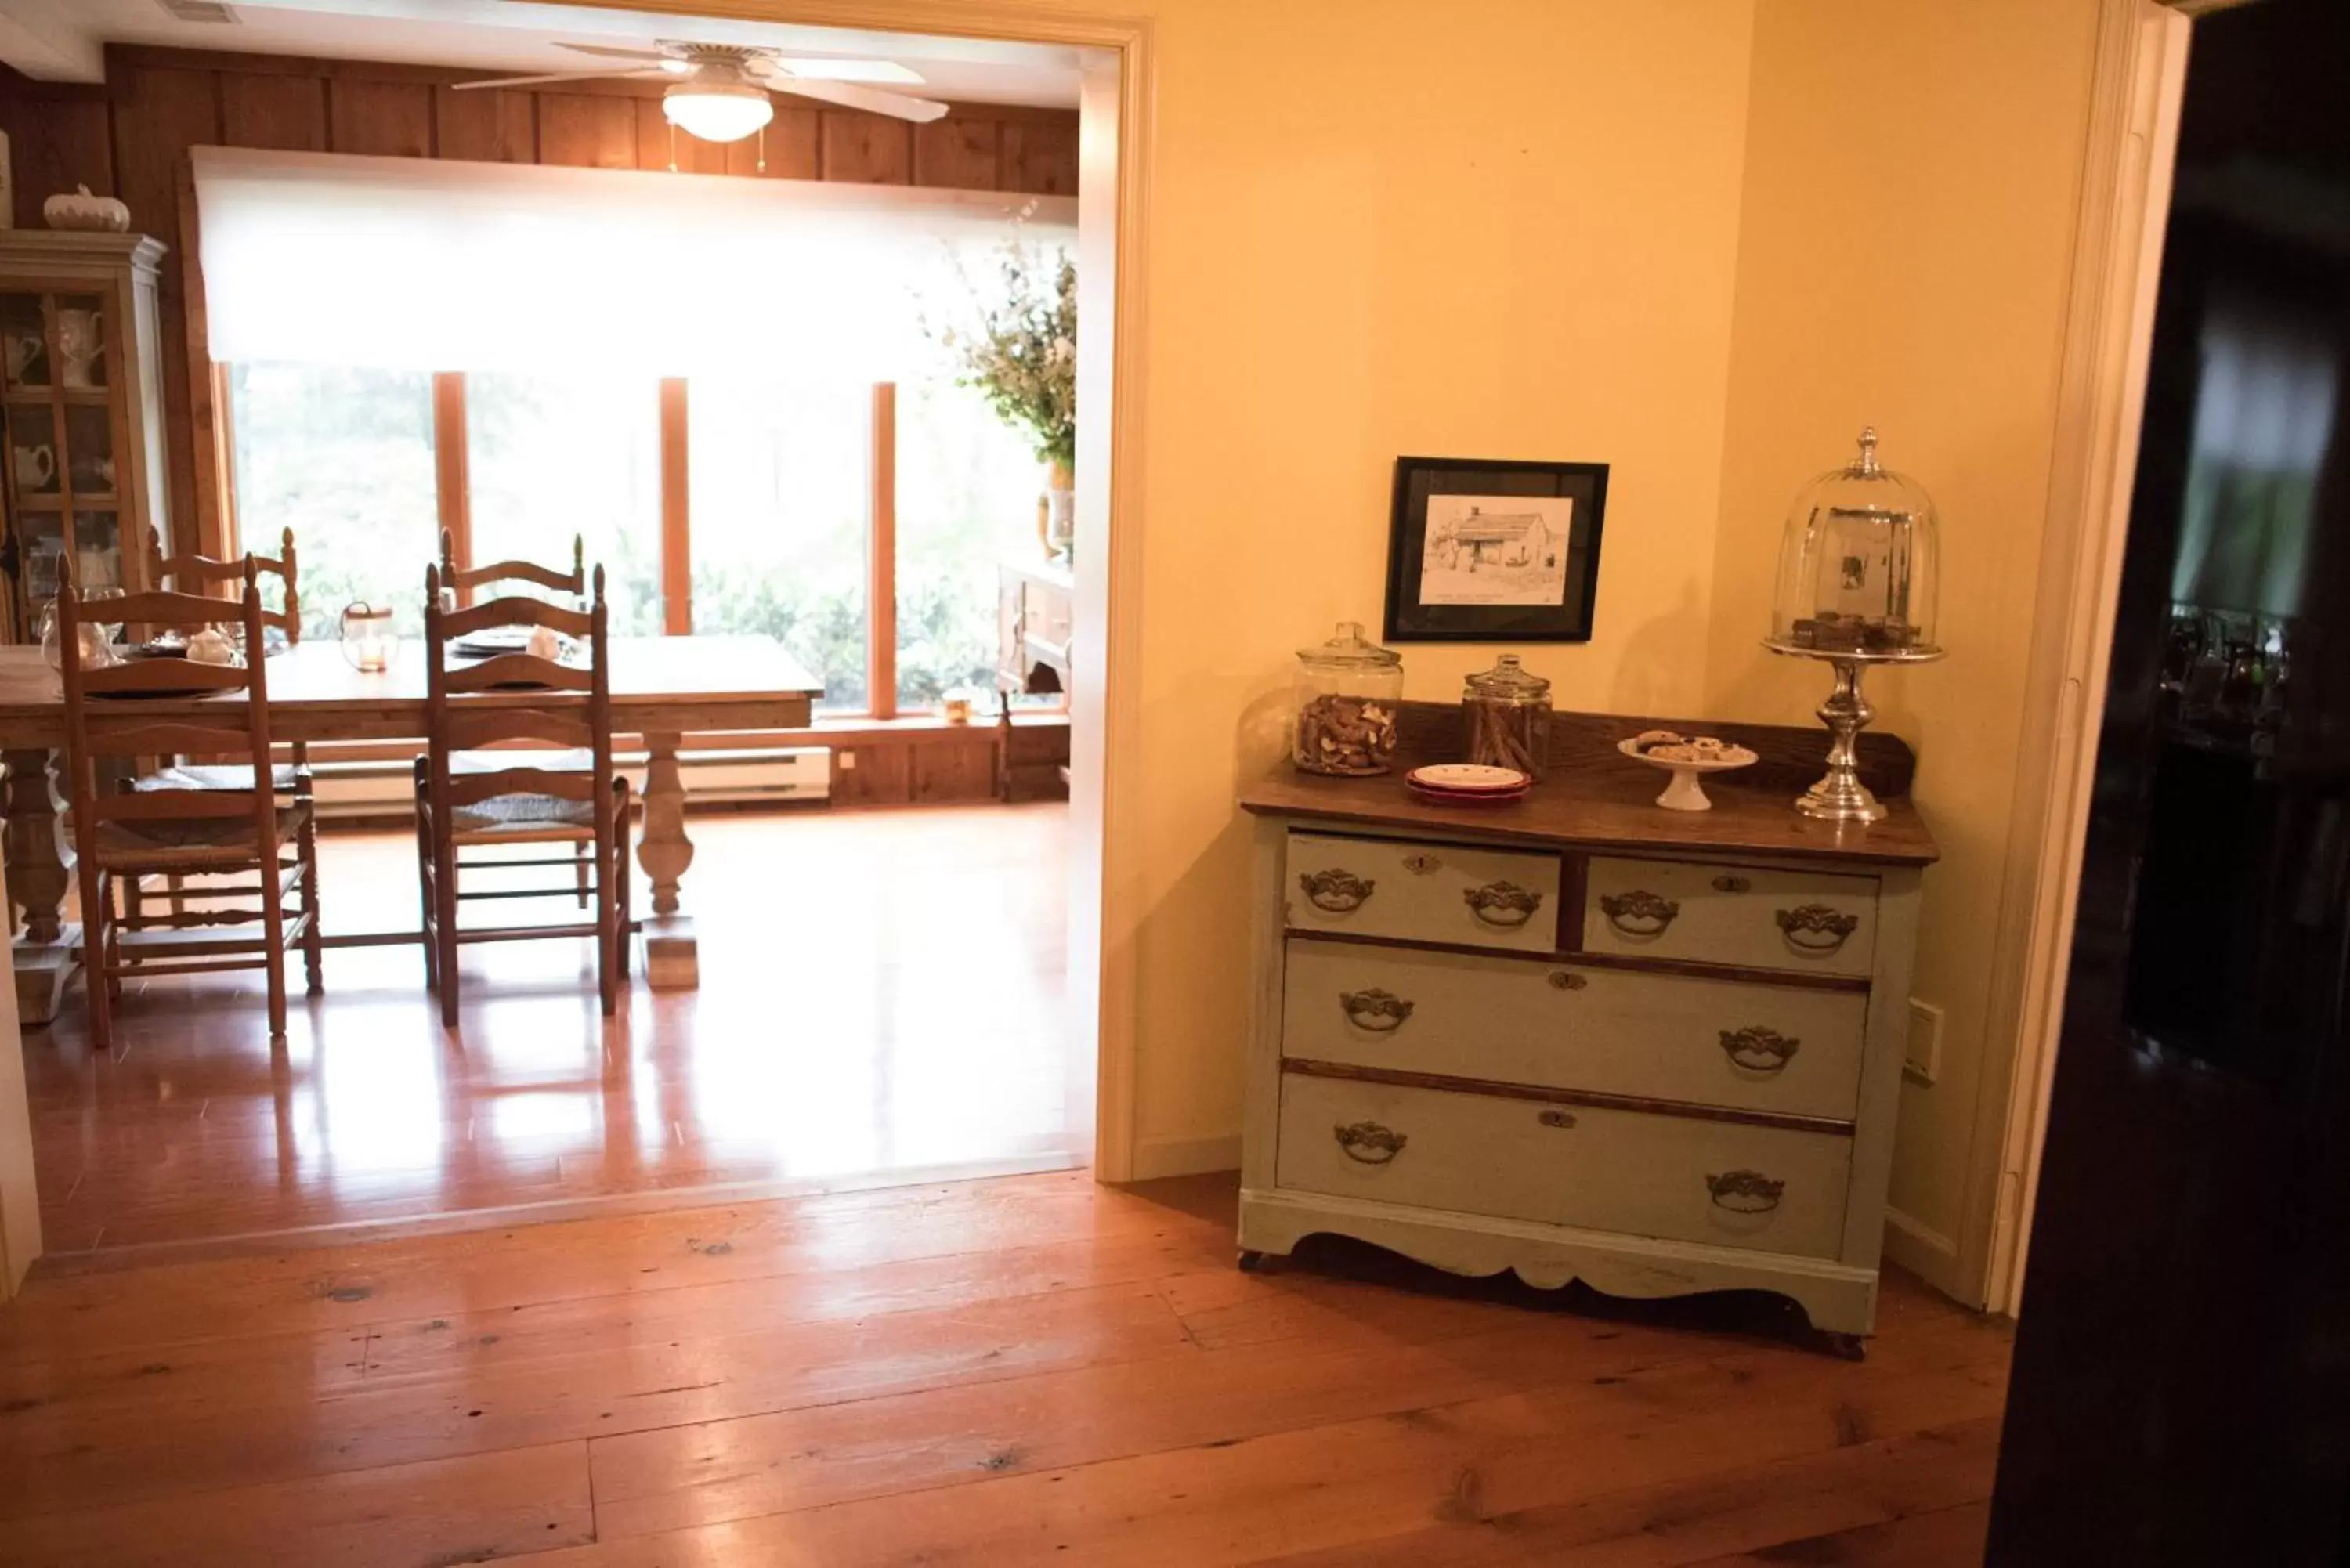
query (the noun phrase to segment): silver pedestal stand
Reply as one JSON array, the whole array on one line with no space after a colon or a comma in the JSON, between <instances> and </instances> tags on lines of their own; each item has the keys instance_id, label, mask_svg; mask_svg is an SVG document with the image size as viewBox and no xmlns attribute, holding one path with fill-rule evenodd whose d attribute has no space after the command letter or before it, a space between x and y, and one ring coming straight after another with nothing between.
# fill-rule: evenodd
<instances>
[{"instance_id":1,"label":"silver pedestal stand","mask_svg":"<svg viewBox=\"0 0 2350 1568\"><path fill-rule=\"evenodd\" d=\"M1883 820L1888 812L1859 779L1856 739L1875 715L1861 690L1864 667L1873 664L1915 664L1930 662L1943 657L1940 649L1897 653L1878 653L1804 648L1766 639L1764 647L1783 655L1825 660L1833 665L1835 681L1830 695L1815 711L1833 735L1827 759L1827 773L1794 803L1796 810L1815 819L1868 824Z\"/></svg>"}]
</instances>

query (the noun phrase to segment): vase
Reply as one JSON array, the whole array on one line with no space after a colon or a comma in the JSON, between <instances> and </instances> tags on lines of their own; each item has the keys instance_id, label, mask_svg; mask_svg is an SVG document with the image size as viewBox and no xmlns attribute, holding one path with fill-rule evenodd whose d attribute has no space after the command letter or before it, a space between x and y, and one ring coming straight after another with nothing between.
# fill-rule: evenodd
<instances>
[{"instance_id":1,"label":"vase","mask_svg":"<svg viewBox=\"0 0 2350 1568\"><path fill-rule=\"evenodd\" d=\"M1046 465L1045 488L1039 504L1039 535L1050 560L1066 561L1071 556L1074 540L1074 475L1068 465L1056 461Z\"/></svg>"}]
</instances>

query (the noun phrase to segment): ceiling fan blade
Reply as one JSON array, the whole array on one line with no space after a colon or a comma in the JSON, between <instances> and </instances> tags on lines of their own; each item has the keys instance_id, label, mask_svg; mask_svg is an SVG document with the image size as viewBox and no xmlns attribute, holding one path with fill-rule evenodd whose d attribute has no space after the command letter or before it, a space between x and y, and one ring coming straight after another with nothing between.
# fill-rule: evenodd
<instances>
[{"instance_id":1,"label":"ceiling fan blade","mask_svg":"<svg viewBox=\"0 0 2350 1568\"><path fill-rule=\"evenodd\" d=\"M766 77L764 84L772 90L919 122L934 121L950 112L946 104L847 83L811 81L778 74Z\"/></svg>"},{"instance_id":2,"label":"ceiling fan blade","mask_svg":"<svg viewBox=\"0 0 2350 1568\"><path fill-rule=\"evenodd\" d=\"M659 61L673 57L661 51L557 41L556 47L569 50L597 57Z\"/></svg>"},{"instance_id":3,"label":"ceiling fan blade","mask_svg":"<svg viewBox=\"0 0 2350 1568\"><path fill-rule=\"evenodd\" d=\"M452 83L453 90L504 88L590 79L623 79L634 77L668 73L639 69L579 71L513 77Z\"/></svg>"},{"instance_id":4,"label":"ceiling fan blade","mask_svg":"<svg viewBox=\"0 0 2350 1568\"><path fill-rule=\"evenodd\" d=\"M806 80L919 86L926 80L919 73L896 62L888 60L777 57L770 57L764 63L799 79Z\"/></svg>"}]
</instances>

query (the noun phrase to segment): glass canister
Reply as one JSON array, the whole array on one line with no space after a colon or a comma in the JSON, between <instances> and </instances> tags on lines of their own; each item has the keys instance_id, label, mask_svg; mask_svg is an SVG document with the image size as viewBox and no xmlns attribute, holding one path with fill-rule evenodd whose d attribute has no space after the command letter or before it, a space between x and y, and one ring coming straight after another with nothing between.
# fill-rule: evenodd
<instances>
[{"instance_id":1,"label":"glass canister","mask_svg":"<svg viewBox=\"0 0 2350 1568\"><path fill-rule=\"evenodd\" d=\"M1404 676L1399 655L1365 639L1360 623L1341 622L1330 641L1298 651L1297 703L1293 732L1293 761L1300 771L1338 776L1372 776L1389 771L1397 743L1396 721Z\"/></svg>"},{"instance_id":2,"label":"glass canister","mask_svg":"<svg viewBox=\"0 0 2350 1568\"><path fill-rule=\"evenodd\" d=\"M1492 669L1467 676L1463 698L1468 761L1473 763L1513 768L1538 781L1544 776L1547 765L1552 715L1551 681L1524 670L1517 655L1502 655Z\"/></svg>"}]
</instances>

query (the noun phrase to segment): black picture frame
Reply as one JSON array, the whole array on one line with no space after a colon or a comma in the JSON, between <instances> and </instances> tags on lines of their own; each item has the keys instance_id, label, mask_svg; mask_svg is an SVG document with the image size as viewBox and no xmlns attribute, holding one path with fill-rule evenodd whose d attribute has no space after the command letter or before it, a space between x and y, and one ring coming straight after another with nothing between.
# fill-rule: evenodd
<instances>
[{"instance_id":1,"label":"black picture frame","mask_svg":"<svg viewBox=\"0 0 2350 1568\"><path fill-rule=\"evenodd\" d=\"M1383 636L1389 642L1584 642L1591 639L1609 465L1604 463L1405 457L1396 460ZM1458 512L1462 504L1475 515L1492 498L1567 502L1564 530L1556 530L1558 508L1534 508L1496 517L1498 538L1488 540ZM1438 523L1450 547L1440 585L1428 582L1431 510L1442 514L1447 499L1457 503ZM1486 602L1473 597L1484 591L1542 594L1545 602ZM1492 588L1468 581L1480 571L1504 575ZM1562 573L1556 603L1546 602L1548 576ZM1470 564L1456 566L1465 549Z\"/></svg>"}]
</instances>

